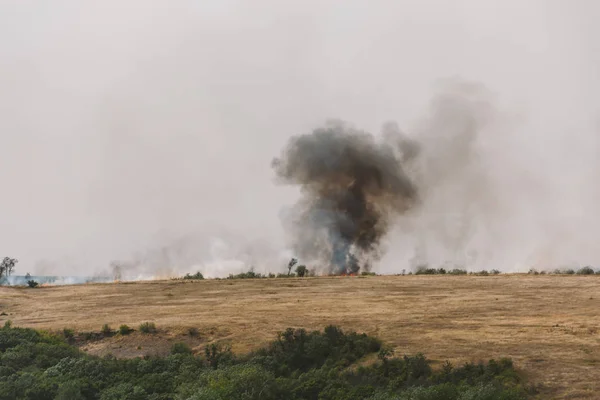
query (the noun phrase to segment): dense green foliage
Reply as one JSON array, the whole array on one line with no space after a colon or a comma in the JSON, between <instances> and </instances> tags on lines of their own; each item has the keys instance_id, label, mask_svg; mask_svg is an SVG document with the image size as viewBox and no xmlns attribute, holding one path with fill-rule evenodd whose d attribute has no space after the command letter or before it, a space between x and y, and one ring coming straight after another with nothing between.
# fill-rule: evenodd
<instances>
[{"instance_id":1,"label":"dense green foliage","mask_svg":"<svg viewBox=\"0 0 600 400\"><path fill-rule=\"evenodd\" d=\"M429 361L422 355L397 358L376 339L363 334L347 333L331 326L320 332L289 329L279 335L276 340L264 348L242 357L234 357L229 348L216 345L207 346L202 356L194 356L187 345L179 343L173 345L172 354L166 357L151 357L122 360L111 357L99 358L86 355L69 345L61 338L29 329L13 328L8 324L0 332L0 400L63 400L97 399L102 400L188 400L299 400L303 399L320 400L472 400L513 400L526 398L510 360L491 361L486 364L467 364L456 369L448 363L438 370L432 370Z\"/></svg>"}]
</instances>

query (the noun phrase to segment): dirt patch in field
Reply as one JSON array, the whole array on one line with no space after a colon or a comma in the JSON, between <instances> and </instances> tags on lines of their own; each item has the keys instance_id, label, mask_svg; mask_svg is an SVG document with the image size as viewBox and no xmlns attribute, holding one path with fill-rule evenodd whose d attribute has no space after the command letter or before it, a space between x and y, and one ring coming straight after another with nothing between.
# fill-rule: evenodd
<instances>
[{"instance_id":1,"label":"dirt patch in field","mask_svg":"<svg viewBox=\"0 0 600 400\"><path fill-rule=\"evenodd\" d=\"M230 344L229 336L230 332L215 327L199 329L194 327L187 328L161 329L154 333L144 333L137 331L124 335L117 333L105 336L98 332L91 333L80 332L75 335L73 343L83 351L89 354L102 357L109 355L119 358L131 358L149 356L165 356L171 353L172 346L176 343L184 343L188 345L194 354L202 354L206 345L217 343Z\"/></svg>"}]
</instances>

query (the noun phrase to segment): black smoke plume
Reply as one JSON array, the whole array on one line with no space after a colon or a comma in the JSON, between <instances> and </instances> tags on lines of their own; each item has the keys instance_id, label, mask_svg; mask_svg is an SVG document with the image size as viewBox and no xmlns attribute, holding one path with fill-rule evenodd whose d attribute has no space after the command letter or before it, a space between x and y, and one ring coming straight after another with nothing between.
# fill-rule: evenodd
<instances>
[{"instance_id":1,"label":"black smoke plume","mask_svg":"<svg viewBox=\"0 0 600 400\"><path fill-rule=\"evenodd\" d=\"M332 274L355 274L362 268L368 271L371 262L379 259L381 242L390 227L392 217L405 211L417 200L417 189L406 173L406 168L418 152L418 146L404 137L394 124L386 124L381 138L376 138L371 134L353 128L341 122L331 122L309 134L292 137L280 158L273 160L273 167L281 183L301 186L302 198L292 209L288 219L288 228L296 254L303 259L320 263Z\"/></svg>"}]
</instances>

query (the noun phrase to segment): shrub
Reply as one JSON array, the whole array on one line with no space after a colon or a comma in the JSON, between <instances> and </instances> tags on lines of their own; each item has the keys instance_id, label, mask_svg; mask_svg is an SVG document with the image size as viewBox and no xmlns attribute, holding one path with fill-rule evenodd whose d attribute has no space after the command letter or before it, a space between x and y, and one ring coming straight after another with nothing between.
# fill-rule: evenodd
<instances>
[{"instance_id":1,"label":"shrub","mask_svg":"<svg viewBox=\"0 0 600 400\"><path fill-rule=\"evenodd\" d=\"M493 275L497 275L502 273L500 271L496 269L493 269L489 272Z\"/></svg>"},{"instance_id":2,"label":"shrub","mask_svg":"<svg viewBox=\"0 0 600 400\"><path fill-rule=\"evenodd\" d=\"M34 288L38 287L39 283L33 280L27 280L27 284L29 288Z\"/></svg>"},{"instance_id":3,"label":"shrub","mask_svg":"<svg viewBox=\"0 0 600 400\"><path fill-rule=\"evenodd\" d=\"M101 332L103 335L108 336L112 335L113 331L112 330L108 324L104 324L102 327Z\"/></svg>"},{"instance_id":4,"label":"shrub","mask_svg":"<svg viewBox=\"0 0 600 400\"><path fill-rule=\"evenodd\" d=\"M157 332L157 330L155 324L152 322L145 322L139 325L139 331L145 334L152 334Z\"/></svg>"},{"instance_id":5,"label":"shrub","mask_svg":"<svg viewBox=\"0 0 600 400\"><path fill-rule=\"evenodd\" d=\"M420 268L419 266L415 272L415 275L430 275L437 274L437 270L434 268L428 268L425 266L421 266Z\"/></svg>"},{"instance_id":6,"label":"shrub","mask_svg":"<svg viewBox=\"0 0 600 400\"><path fill-rule=\"evenodd\" d=\"M593 275L595 272L591 267L587 266L578 270L577 273L579 275Z\"/></svg>"},{"instance_id":7,"label":"shrub","mask_svg":"<svg viewBox=\"0 0 600 400\"><path fill-rule=\"evenodd\" d=\"M177 342L172 345L171 350L171 354L192 354L192 349L185 343L181 342Z\"/></svg>"},{"instance_id":8,"label":"shrub","mask_svg":"<svg viewBox=\"0 0 600 400\"><path fill-rule=\"evenodd\" d=\"M70 343L71 343L74 341L75 337L75 333L73 329L68 328L64 328L63 331L63 335L66 340Z\"/></svg>"},{"instance_id":9,"label":"shrub","mask_svg":"<svg viewBox=\"0 0 600 400\"><path fill-rule=\"evenodd\" d=\"M529 268L528 274L537 275L539 275L539 273L536 269L532 268L530 270Z\"/></svg>"},{"instance_id":10,"label":"shrub","mask_svg":"<svg viewBox=\"0 0 600 400\"><path fill-rule=\"evenodd\" d=\"M184 343L174 343L167 357L149 356L126 360L108 356L100 358L83 354L57 337L29 329L0 329L0 398L17 399L62 400L99 399L162 400L180 398L200 400L276 400L283 399L306 400L399 400L484 399L521 400L526 398L524 387L510 360L501 359L455 367L448 363L434 370L429 360L421 354L398 357L375 338L329 326L322 331L308 332L301 329L286 329L273 341L256 351L239 358L234 357L229 348L215 344L207 345L204 358L192 357L190 347Z\"/></svg>"},{"instance_id":11,"label":"shrub","mask_svg":"<svg viewBox=\"0 0 600 400\"><path fill-rule=\"evenodd\" d=\"M224 346L218 343L214 343L209 345L205 346L205 358L208 365L213 368L217 369L219 365L231 363L234 359L234 357L230 346Z\"/></svg>"},{"instance_id":12,"label":"shrub","mask_svg":"<svg viewBox=\"0 0 600 400\"><path fill-rule=\"evenodd\" d=\"M189 329L188 327L188 335L192 337L196 337L199 336L199 331L198 329L194 327L190 327Z\"/></svg>"},{"instance_id":13,"label":"shrub","mask_svg":"<svg viewBox=\"0 0 600 400\"><path fill-rule=\"evenodd\" d=\"M447 274L448 272L443 268L437 268L439 269L432 268L428 268L425 266L421 266L420 268L419 266L415 272L416 275L426 275Z\"/></svg>"},{"instance_id":14,"label":"shrub","mask_svg":"<svg viewBox=\"0 0 600 400\"><path fill-rule=\"evenodd\" d=\"M375 276L378 275L374 272L366 271L362 271L361 274L361 276Z\"/></svg>"},{"instance_id":15,"label":"shrub","mask_svg":"<svg viewBox=\"0 0 600 400\"><path fill-rule=\"evenodd\" d=\"M306 266L304 265L298 265L295 271L297 276L300 277L304 277L307 275L308 271Z\"/></svg>"},{"instance_id":16,"label":"shrub","mask_svg":"<svg viewBox=\"0 0 600 400\"><path fill-rule=\"evenodd\" d=\"M128 325L124 324L119 327L119 333L122 335L127 335L133 331Z\"/></svg>"},{"instance_id":17,"label":"shrub","mask_svg":"<svg viewBox=\"0 0 600 400\"><path fill-rule=\"evenodd\" d=\"M231 274L225 279L257 279L266 278L267 276L257 273L252 269L248 271L243 273L235 274Z\"/></svg>"},{"instance_id":18,"label":"shrub","mask_svg":"<svg viewBox=\"0 0 600 400\"><path fill-rule=\"evenodd\" d=\"M200 272L196 272L196 273L192 275L188 273L183 277L183 279L190 280L203 280L204 278L203 274Z\"/></svg>"},{"instance_id":19,"label":"shrub","mask_svg":"<svg viewBox=\"0 0 600 400\"><path fill-rule=\"evenodd\" d=\"M467 275L467 271L463 269L460 269L456 268L449 271L448 270L448 274L453 275Z\"/></svg>"}]
</instances>

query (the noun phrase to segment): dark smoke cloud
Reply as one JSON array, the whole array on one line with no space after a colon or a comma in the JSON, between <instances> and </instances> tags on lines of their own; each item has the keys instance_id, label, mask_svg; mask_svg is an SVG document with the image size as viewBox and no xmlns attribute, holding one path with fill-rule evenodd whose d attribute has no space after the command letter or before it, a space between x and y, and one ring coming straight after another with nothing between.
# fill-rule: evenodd
<instances>
[{"instance_id":1,"label":"dark smoke cloud","mask_svg":"<svg viewBox=\"0 0 600 400\"><path fill-rule=\"evenodd\" d=\"M390 227L393 216L403 213L417 201L417 190L405 170L418 152L418 146L406 138L393 123L384 125L382 138L377 138L369 133L355 129L341 121L333 121L309 134L292 137L280 158L273 160L273 167L281 183L301 186L302 193L300 200L287 214L287 229L292 238L292 245L298 256L305 260L321 263L329 272L337 274L356 273L361 268L369 270L372 261L379 259L381 241Z\"/></svg>"}]
</instances>

